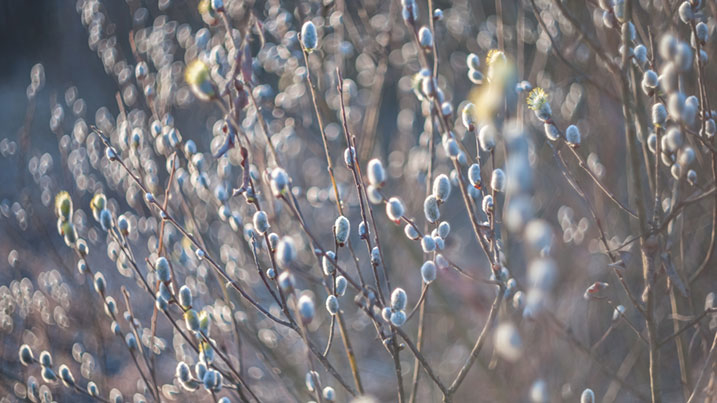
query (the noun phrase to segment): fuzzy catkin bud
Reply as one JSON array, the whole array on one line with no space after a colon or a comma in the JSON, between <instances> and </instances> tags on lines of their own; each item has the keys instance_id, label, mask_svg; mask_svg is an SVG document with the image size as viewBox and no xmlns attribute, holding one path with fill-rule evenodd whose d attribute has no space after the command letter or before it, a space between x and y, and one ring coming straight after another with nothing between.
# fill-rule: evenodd
<instances>
[{"instance_id":1,"label":"fuzzy catkin bud","mask_svg":"<svg viewBox=\"0 0 717 403\"><path fill-rule=\"evenodd\" d=\"M456 159L458 163L462 166L465 166L467 163L467 159L466 154L462 151L457 155Z\"/></svg>"},{"instance_id":2,"label":"fuzzy catkin bud","mask_svg":"<svg viewBox=\"0 0 717 403\"><path fill-rule=\"evenodd\" d=\"M99 397L99 390L95 382L90 381L87 385L87 392L91 397L95 397L95 398Z\"/></svg>"},{"instance_id":3,"label":"fuzzy catkin bud","mask_svg":"<svg viewBox=\"0 0 717 403\"><path fill-rule=\"evenodd\" d=\"M550 123L545 123L544 126L544 131L546 136L549 140L554 141L558 140L560 137L560 133L558 129L554 124Z\"/></svg>"},{"instance_id":4,"label":"fuzzy catkin bud","mask_svg":"<svg viewBox=\"0 0 717 403\"><path fill-rule=\"evenodd\" d=\"M469 69L468 73L468 77L470 81L474 84L478 85L482 85L484 77L481 71L472 69Z\"/></svg>"},{"instance_id":5,"label":"fuzzy catkin bud","mask_svg":"<svg viewBox=\"0 0 717 403\"><path fill-rule=\"evenodd\" d=\"M390 319L391 323L395 326L399 327L403 325L404 324L406 320L406 316L404 311L403 310L399 310L392 313Z\"/></svg>"},{"instance_id":6,"label":"fuzzy catkin bud","mask_svg":"<svg viewBox=\"0 0 717 403\"><path fill-rule=\"evenodd\" d=\"M337 297L333 295L329 295L326 300L326 308L330 315L335 315L338 313L339 309L339 302Z\"/></svg>"},{"instance_id":7,"label":"fuzzy catkin bud","mask_svg":"<svg viewBox=\"0 0 717 403\"><path fill-rule=\"evenodd\" d=\"M442 203L446 201L450 195L451 191L451 185L450 180L447 175L443 174L439 174L435 179L433 183L433 194L436 198L438 202Z\"/></svg>"},{"instance_id":8,"label":"fuzzy catkin bud","mask_svg":"<svg viewBox=\"0 0 717 403\"><path fill-rule=\"evenodd\" d=\"M290 265L296 257L297 252L292 238L285 235L279 242L277 246L275 254L278 262L281 267L286 267Z\"/></svg>"},{"instance_id":9,"label":"fuzzy catkin bud","mask_svg":"<svg viewBox=\"0 0 717 403\"><path fill-rule=\"evenodd\" d=\"M192 305L192 295L191 291L189 287L185 285L184 285L180 288L179 293L179 302L182 307L186 309L186 308L190 308Z\"/></svg>"},{"instance_id":10,"label":"fuzzy catkin bud","mask_svg":"<svg viewBox=\"0 0 717 403\"><path fill-rule=\"evenodd\" d=\"M496 351L502 358L513 363L521 357L523 350L522 342L517 329L512 323L506 322L497 326L494 333L494 343Z\"/></svg>"},{"instance_id":11,"label":"fuzzy catkin bud","mask_svg":"<svg viewBox=\"0 0 717 403\"><path fill-rule=\"evenodd\" d=\"M695 158L695 153L694 149L688 146L681 149L678 155L678 161L680 165L686 168L694 162Z\"/></svg>"},{"instance_id":12,"label":"fuzzy catkin bud","mask_svg":"<svg viewBox=\"0 0 717 403\"><path fill-rule=\"evenodd\" d=\"M410 224L406 224L404 228L404 232L407 238L412 240L416 240L418 239L420 235L419 234L414 227Z\"/></svg>"},{"instance_id":13,"label":"fuzzy catkin bud","mask_svg":"<svg viewBox=\"0 0 717 403\"><path fill-rule=\"evenodd\" d=\"M599 4L600 8L607 11L611 9L612 7L612 0L599 0Z\"/></svg>"},{"instance_id":14,"label":"fuzzy catkin bud","mask_svg":"<svg viewBox=\"0 0 717 403\"><path fill-rule=\"evenodd\" d=\"M328 386L323 389L322 395L325 400L329 402L333 402L336 400L336 396L334 388Z\"/></svg>"},{"instance_id":15,"label":"fuzzy catkin bud","mask_svg":"<svg viewBox=\"0 0 717 403\"><path fill-rule=\"evenodd\" d=\"M354 147L347 147L344 152L344 161L347 168L351 169L353 166L356 159L356 152Z\"/></svg>"},{"instance_id":16,"label":"fuzzy catkin bud","mask_svg":"<svg viewBox=\"0 0 717 403\"><path fill-rule=\"evenodd\" d=\"M402 18L407 24L411 24L418 20L418 8L414 0L409 0L411 1L405 0L407 1L402 1Z\"/></svg>"},{"instance_id":17,"label":"fuzzy catkin bud","mask_svg":"<svg viewBox=\"0 0 717 403\"><path fill-rule=\"evenodd\" d=\"M94 287L97 293L103 295L106 289L106 284L105 279L102 273L100 272L96 272L94 278Z\"/></svg>"},{"instance_id":18,"label":"fuzzy catkin bud","mask_svg":"<svg viewBox=\"0 0 717 403\"><path fill-rule=\"evenodd\" d=\"M439 89L438 84L431 74L426 68L421 71L424 72L421 76L422 77L421 82L421 90L425 96L431 99L438 96ZM439 102L442 100L438 97Z\"/></svg>"},{"instance_id":19,"label":"fuzzy catkin bud","mask_svg":"<svg viewBox=\"0 0 717 403\"><path fill-rule=\"evenodd\" d=\"M138 80L142 80L147 76L148 70L148 66L146 62L142 61L142 62L138 63L136 67L135 68L135 75Z\"/></svg>"},{"instance_id":20,"label":"fuzzy catkin bud","mask_svg":"<svg viewBox=\"0 0 717 403\"><path fill-rule=\"evenodd\" d=\"M491 181L491 188L496 192L504 192L506 184L506 178L505 174L503 170L499 168L493 170Z\"/></svg>"},{"instance_id":21,"label":"fuzzy catkin bud","mask_svg":"<svg viewBox=\"0 0 717 403\"><path fill-rule=\"evenodd\" d=\"M431 223L435 223L440 217L440 212L437 199L435 195L431 194L424 200L424 213L427 220Z\"/></svg>"},{"instance_id":22,"label":"fuzzy catkin bud","mask_svg":"<svg viewBox=\"0 0 717 403\"><path fill-rule=\"evenodd\" d=\"M168 260L164 257L159 257L155 263L155 267L157 275L160 281L167 283L171 280L171 272Z\"/></svg>"},{"instance_id":23,"label":"fuzzy catkin bud","mask_svg":"<svg viewBox=\"0 0 717 403\"><path fill-rule=\"evenodd\" d=\"M305 380L305 384L308 391L312 393L316 390L317 384L319 382L319 374L315 371L310 371L306 373Z\"/></svg>"},{"instance_id":24,"label":"fuzzy catkin bud","mask_svg":"<svg viewBox=\"0 0 717 403\"><path fill-rule=\"evenodd\" d=\"M293 289L294 285L294 278L292 274L287 270L279 274L278 280L278 284L282 291L289 292Z\"/></svg>"},{"instance_id":25,"label":"fuzzy catkin bud","mask_svg":"<svg viewBox=\"0 0 717 403\"><path fill-rule=\"evenodd\" d=\"M52 383L56 381L57 380L57 376L53 370L50 367L46 366L42 369L41 375L43 379L46 383Z\"/></svg>"},{"instance_id":26,"label":"fuzzy catkin bud","mask_svg":"<svg viewBox=\"0 0 717 403\"><path fill-rule=\"evenodd\" d=\"M335 286L336 294L339 296L343 296L345 293L348 284L346 279L342 276L338 276L336 277Z\"/></svg>"},{"instance_id":27,"label":"fuzzy catkin bud","mask_svg":"<svg viewBox=\"0 0 717 403\"><path fill-rule=\"evenodd\" d=\"M62 382L66 387L70 387L74 385L75 381L73 376L68 366L64 364L62 364L59 368L59 372Z\"/></svg>"},{"instance_id":28,"label":"fuzzy catkin bud","mask_svg":"<svg viewBox=\"0 0 717 403\"><path fill-rule=\"evenodd\" d=\"M529 394L530 398L530 402L535 403L544 403L549 401L549 393L547 383L542 379L538 379L533 382L530 388ZM624 10L624 4L623 7Z\"/></svg>"},{"instance_id":29,"label":"fuzzy catkin bud","mask_svg":"<svg viewBox=\"0 0 717 403\"><path fill-rule=\"evenodd\" d=\"M695 29L697 33L697 39L701 42L699 43L705 44L709 38L709 27L704 22L700 22L696 25Z\"/></svg>"},{"instance_id":30,"label":"fuzzy catkin bud","mask_svg":"<svg viewBox=\"0 0 717 403\"><path fill-rule=\"evenodd\" d=\"M479 70L480 68L480 57L473 53L471 53L467 56L466 61L466 63L469 69L475 70Z\"/></svg>"},{"instance_id":31,"label":"fuzzy catkin bud","mask_svg":"<svg viewBox=\"0 0 717 403\"><path fill-rule=\"evenodd\" d=\"M264 235L270 227L268 220L267 214L263 211L258 211L254 213L253 220L254 228L258 233L260 235Z\"/></svg>"},{"instance_id":32,"label":"fuzzy catkin bud","mask_svg":"<svg viewBox=\"0 0 717 403\"><path fill-rule=\"evenodd\" d=\"M116 161L118 159L118 155L114 148L112 147L107 147L105 151L105 154L108 160L112 161Z\"/></svg>"},{"instance_id":33,"label":"fuzzy catkin bud","mask_svg":"<svg viewBox=\"0 0 717 403\"><path fill-rule=\"evenodd\" d=\"M662 103L655 103L652 108L652 120L653 124L657 126L661 126L665 124L667 117L667 111L665 107Z\"/></svg>"},{"instance_id":34,"label":"fuzzy catkin bud","mask_svg":"<svg viewBox=\"0 0 717 403\"><path fill-rule=\"evenodd\" d=\"M662 152L660 156L661 158L662 163L667 166L671 166L674 162L674 155L666 151L667 152ZM665 138L664 136L662 137L663 143L662 141L663 150L667 149L665 141L664 143Z\"/></svg>"},{"instance_id":35,"label":"fuzzy catkin bud","mask_svg":"<svg viewBox=\"0 0 717 403\"><path fill-rule=\"evenodd\" d=\"M133 333L127 333L125 337L125 342L127 346L130 350L136 350L138 346L137 344L137 340Z\"/></svg>"},{"instance_id":36,"label":"fuzzy catkin bud","mask_svg":"<svg viewBox=\"0 0 717 403\"><path fill-rule=\"evenodd\" d=\"M396 288L392 291L390 302L391 300L391 307L395 310L401 310L405 309L407 302L407 295L405 291L401 288Z\"/></svg>"},{"instance_id":37,"label":"fuzzy catkin bud","mask_svg":"<svg viewBox=\"0 0 717 403\"><path fill-rule=\"evenodd\" d=\"M522 311L525 305L525 294L521 291L517 291L513 296L512 302L512 306L518 311Z\"/></svg>"},{"instance_id":38,"label":"fuzzy catkin bud","mask_svg":"<svg viewBox=\"0 0 717 403\"><path fill-rule=\"evenodd\" d=\"M269 246L271 250L277 249L276 248L280 239L278 235L278 234L271 232L268 237L269 241Z\"/></svg>"},{"instance_id":39,"label":"fuzzy catkin bud","mask_svg":"<svg viewBox=\"0 0 717 403\"><path fill-rule=\"evenodd\" d=\"M433 239L435 243L436 249L437 250L443 250L445 246L445 242L444 239L438 236L434 236Z\"/></svg>"},{"instance_id":40,"label":"fuzzy catkin bud","mask_svg":"<svg viewBox=\"0 0 717 403\"><path fill-rule=\"evenodd\" d=\"M200 361L195 364L195 372L197 376L199 379L203 379L206 374L207 370L206 362Z\"/></svg>"},{"instance_id":41,"label":"fuzzy catkin bud","mask_svg":"<svg viewBox=\"0 0 717 403\"><path fill-rule=\"evenodd\" d=\"M155 297L155 305L159 310L164 311L168 308L168 302L166 298L164 297L160 291L158 291ZM119 331L119 326L117 326L117 331ZM112 324L116 324L116 322Z\"/></svg>"},{"instance_id":42,"label":"fuzzy catkin bud","mask_svg":"<svg viewBox=\"0 0 717 403\"><path fill-rule=\"evenodd\" d=\"M384 307L381 312L382 317L386 322L390 321L391 316L393 312L393 309L390 307Z\"/></svg>"},{"instance_id":43,"label":"fuzzy catkin bud","mask_svg":"<svg viewBox=\"0 0 717 403\"><path fill-rule=\"evenodd\" d=\"M203 310L198 313L199 325L199 330L203 335L208 336L210 330L211 318L208 312ZM211 350L211 345L205 345L204 343L200 346L200 350L204 355L209 357L207 362L211 362L211 358L214 355L208 355L213 353L213 350Z\"/></svg>"},{"instance_id":44,"label":"fuzzy catkin bud","mask_svg":"<svg viewBox=\"0 0 717 403\"><path fill-rule=\"evenodd\" d=\"M679 180L681 178L683 171L682 166L678 163L676 163L672 165L670 170L671 174L675 180Z\"/></svg>"},{"instance_id":45,"label":"fuzzy catkin bud","mask_svg":"<svg viewBox=\"0 0 717 403\"><path fill-rule=\"evenodd\" d=\"M678 12L679 16L683 23L688 24L692 21L694 17L694 13L693 12L692 7L689 1L684 1L680 6L678 10Z\"/></svg>"},{"instance_id":46,"label":"fuzzy catkin bud","mask_svg":"<svg viewBox=\"0 0 717 403\"><path fill-rule=\"evenodd\" d=\"M107 201L105 195L101 193L96 193L93 197L90 203L90 207L93 213L95 220L99 222L100 218L100 212L105 209Z\"/></svg>"},{"instance_id":47,"label":"fuzzy catkin bud","mask_svg":"<svg viewBox=\"0 0 717 403\"><path fill-rule=\"evenodd\" d=\"M366 239L369 235L368 227L365 221L361 221L358 226L358 234L361 239Z\"/></svg>"},{"instance_id":48,"label":"fuzzy catkin bud","mask_svg":"<svg viewBox=\"0 0 717 403\"><path fill-rule=\"evenodd\" d=\"M681 119L684 124L688 126L692 126L696 120L699 106L694 103L690 103L686 102L681 115ZM691 96L688 100L692 98Z\"/></svg>"},{"instance_id":49,"label":"fuzzy catkin bud","mask_svg":"<svg viewBox=\"0 0 717 403\"><path fill-rule=\"evenodd\" d=\"M432 261L427 261L423 263L421 269L421 273L422 279L424 283L429 284L436 279L436 264Z\"/></svg>"},{"instance_id":50,"label":"fuzzy catkin bud","mask_svg":"<svg viewBox=\"0 0 717 403\"><path fill-rule=\"evenodd\" d=\"M444 149L447 155L452 158L457 158L460 152L460 149L456 141L452 138L446 138L443 142Z\"/></svg>"},{"instance_id":51,"label":"fuzzy catkin bud","mask_svg":"<svg viewBox=\"0 0 717 403\"><path fill-rule=\"evenodd\" d=\"M224 8L224 1L222 0L211 0L211 7L216 11L222 11Z\"/></svg>"},{"instance_id":52,"label":"fuzzy catkin bud","mask_svg":"<svg viewBox=\"0 0 717 403\"><path fill-rule=\"evenodd\" d=\"M303 24L301 31L301 39L303 46L307 52L311 53L318 45L318 36L317 31L315 26L312 21L308 21Z\"/></svg>"},{"instance_id":53,"label":"fuzzy catkin bud","mask_svg":"<svg viewBox=\"0 0 717 403\"><path fill-rule=\"evenodd\" d=\"M325 255L322 258L322 268L325 275L328 276L332 275L336 271L334 264L331 262L335 262L336 257L334 251L327 251Z\"/></svg>"},{"instance_id":54,"label":"fuzzy catkin bud","mask_svg":"<svg viewBox=\"0 0 717 403\"><path fill-rule=\"evenodd\" d=\"M384 167L379 159L373 159L368 162L367 168L368 172L367 172L369 184L377 188L381 188L385 183L386 175Z\"/></svg>"},{"instance_id":55,"label":"fuzzy catkin bud","mask_svg":"<svg viewBox=\"0 0 717 403\"><path fill-rule=\"evenodd\" d=\"M285 170L282 168L277 167L272 171L271 176L271 187L273 194L277 197L282 195L288 191L289 177Z\"/></svg>"},{"instance_id":56,"label":"fuzzy catkin bud","mask_svg":"<svg viewBox=\"0 0 717 403\"><path fill-rule=\"evenodd\" d=\"M698 56L699 57L699 61L703 64L707 64L709 60L709 56L707 52L703 49L701 49Z\"/></svg>"},{"instance_id":57,"label":"fuzzy catkin bud","mask_svg":"<svg viewBox=\"0 0 717 403\"><path fill-rule=\"evenodd\" d=\"M690 169L687 173L687 179L689 184L693 186L696 185L697 181L697 174L695 170Z\"/></svg>"},{"instance_id":58,"label":"fuzzy catkin bud","mask_svg":"<svg viewBox=\"0 0 717 403\"><path fill-rule=\"evenodd\" d=\"M72 201L70 197L68 192L62 191L56 195L55 200L56 215L64 221L72 221L72 217L73 209Z\"/></svg>"},{"instance_id":59,"label":"fuzzy catkin bud","mask_svg":"<svg viewBox=\"0 0 717 403\"><path fill-rule=\"evenodd\" d=\"M436 244L433 238L429 235L426 235L422 238L421 243L422 249L424 253L429 253L434 251L436 247Z\"/></svg>"},{"instance_id":60,"label":"fuzzy catkin bud","mask_svg":"<svg viewBox=\"0 0 717 403\"><path fill-rule=\"evenodd\" d=\"M87 256L89 252L89 248L87 243L84 239L80 238L78 238L76 242L76 248L78 252L81 256L85 257Z\"/></svg>"},{"instance_id":61,"label":"fuzzy catkin bud","mask_svg":"<svg viewBox=\"0 0 717 403\"><path fill-rule=\"evenodd\" d=\"M699 100L696 95L691 95L685 99L685 106L689 106L695 109L699 109Z\"/></svg>"},{"instance_id":62,"label":"fuzzy catkin bud","mask_svg":"<svg viewBox=\"0 0 717 403\"><path fill-rule=\"evenodd\" d=\"M31 348L26 344L24 344L20 347L19 352L19 359L22 365L27 366L29 366L34 360L33 354Z\"/></svg>"},{"instance_id":63,"label":"fuzzy catkin bud","mask_svg":"<svg viewBox=\"0 0 717 403\"><path fill-rule=\"evenodd\" d=\"M482 185L481 181L480 170L480 166L476 162L469 167L468 172L468 178L471 185L478 189L480 189Z\"/></svg>"},{"instance_id":64,"label":"fuzzy catkin bud","mask_svg":"<svg viewBox=\"0 0 717 403\"><path fill-rule=\"evenodd\" d=\"M531 91L533 87L532 88L532 84L528 81L526 80L520 81L522 82L517 83L515 89L517 94L518 93L524 92L528 91Z\"/></svg>"},{"instance_id":65,"label":"fuzzy catkin bud","mask_svg":"<svg viewBox=\"0 0 717 403\"><path fill-rule=\"evenodd\" d=\"M111 318L117 315L117 307L116 302L113 297L109 296L108 296L106 297L105 298L105 313Z\"/></svg>"},{"instance_id":66,"label":"fuzzy catkin bud","mask_svg":"<svg viewBox=\"0 0 717 403\"><path fill-rule=\"evenodd\" d=\"M657 87L658 83L658 77L656 73L652 70L646 70L644 74L643 75L643 81L642 81L644 86L650 89L653 89Z\"/></svg>"},{"instance_id":67,"label":"fuzzy catkin bud","mask_svg":"<svg viewBox=\"0 0 717 403\"><path fill-rule=\"evenodd\" d=\"M594 403L595 401L595 397L594 393L591 389L587 388L582 392L580 400L580 403Z\"/></svg>"},{"instance_id":68,"label":"fuzzy catkin bud","mask_svg":"<svg viewBox=\"0 0 717 403\"><path fill-rule=\"evenodd\" d=\"M634 57L636 61L640 66L644 66L647 62L647 50L645 46L641 44L637 46L636 46L633 51Z\"/></svg>"},{"instance_id":69,"label":"fuzzy catkin bud","mask_svg":"<svg viewBox=\"0 0 717 403\"><path fill-rule=\"evenodd\" d=\"M579 130L577 126L575 125L570 125L566 130L565 135L566 133L566 142L573 146L577 146L580 144L581 140L581 135Z\"/></svg>"},{"instance_id":70,"label":"fuzzy catkin bud","mask_svg":"<svg viewBox=\"0 0 717 403\"><path fill-rule=\"evenodd\" d=\"M662 65L661 73L658 78L658 82L660 87L665 93L670 94L678 90L678 84L679 78L678 71L676 65L670 61Z\"/></svg>"},{"instance_id":71,"label":"fuzzy catkin bud","mask_svg":"<svg viewBox=\"0 0 717 403\"><path fill-rule=\"evenodd\" d=\"M193 309L188 309L184 314L185 324L188 330L193 331L198 331L200 327L199 314Z\"/></svg>"},{"instance_id":72,"label":"fuzzy catkin bud","mask_svg":"<svg viewBox=\"0 0 717 403\"><path fill-rule=\"evenodd\" d=\"M476 113L474 104L469 102L463 107L461 114L462 121L464 126L469 130L474 130L476 122L475 119Z\"/></svg>"},{"instance_id":73,"label":"fuzzy catkin bud","mask_svg":"<svg viewBox=\"0 0 717 403\"><path fill-rule=\"evenodd\" d=\"M681 72L686 72L690 70L692 66L693 60L693 52L691 47L687 43L681 42L677 47L677 52L674 58L675 63Z\"/></svg>"},{"instance_id":74,"label":"fuzzy catkin bud","mask_svg":"<svg viewBox=\"0 0 717 403\"><path fill-rule=\"evenodd\" d=\"M348 240L350 232L350 221L344 216L339 216L336 220L334 224L334 232L336 240L339 246L343 246Z\"/></svg>"},{"instance_id":75,"label":"fuzzy catkin bud","mask_svg":"<svg viewBox=\"0 0 717 403\"><path fill-rule=\"evenodd\" d=\"M180 361L177 365L175 372L175 376L182 382L187 382L191 379L191 375L189 366L183 361Z\"/></svg>"},{"instance_id":76,"label":"fuzzy catkin bud","mask_svg":"<svg viewBox=\"0 0 717 403\"><path fill-rule=\"evenodd\" d=\"M39 357L40 364L45 367L52 367L53 363L51 354L47 351L42 351Z\"/></svg>"},{"instance_id":77,"label":"fuzzy catkin bud","mask_svg":"<svg viewBox=\"0 0 717 403\"><path fill-rule=\"evenodd\" d=\"M397 223L400 222L401 217L405 214L405 209L402 201L396 197L391 197L388 201L386 205L386 213L389 219Z\"/></svg>"},{"instance_id":78,"label":"fuzzy catkin bud","mask_svg":"<svg viewBox=\"0 0 717 403\"><path fill-rule=\"evenodd\" d=\"M420 45L425 48L431 48L433 45L433 36L429 28L425 26L424 26L422 27L421 27L418 33L419 41Z\"/></svg>"},{"instance_id":79,"label":"fuzzy catkin bud","mask_svg":"<svg viewBox=\"0 0 717 403\"><path fill-rule=\"evenodd\" d=\"M489 124L481 128L479 134L479 138L480 148L485 152L490 152L494 149L496 144L497 130L494 126Z\"/></svg>"},{"instance_id":80,"label":"fuzzy catkin bud","mask_svg":"<svg viewBox=\"0 0 717 403\"><path fill-rule=\"evenodd\" d=\"M109 210L105 209L103 209L100 214L100 222L101 226L104 231L107 231L112 228L112 216Z\"/></svg>"},{"instance_id":81,"label":"fuzzy catkin bud","mask_svg":"<svg viewBox=\"0 0 717 403\"><path fill-rule=\"evenodd\" d=\"M302 295L299 299L298 304L298 310L301 317L303 323L306 324L310 323L313 319L315 315L315 308L314 303L310 296L306 295Z\"/></svg>"},{"instance_id":82,"label":"fuzzy catkin bud","mask_svg":"<svg viewBox=\"0 0 717 403\"><path fill-rule=\"evenodd\" d=\"M448 117L452 115L453 113L453 109L452 104L451 104L448 102L444 102L441 106L441 111L443 115Z\"/></svg>"},{"instance_id":83,"label":"fuzzy catkin bud","mask_svg":"<svg viewBox=\"0 0 717 403\"><path fill-rule=\"evenodd\" d=\"M665 141L664 145L666 146L666 150L670 152L674 152L682 146L683 142L683 138L682 133L678 127L671 127L665 135L664 137Z\"/></svg>"},{"instance_id":84,"label":"fuzzy catkin bud","mask_svg":"<svg viewBox=\"0 0 717 403\"><path fill-rule=\"evenodd\" d=\"M131 226L130 222L126 216L121 214L118 218L117 222L117 226L119 230L124 236L128 236L131 231Z\"/></svg>"},{"instance_id":85,"label":"fuzzy catkin bud","mask_svg":"<svg viewBox=\"0 0 717 403\"><path fill-rule=\"evenodd\" d=\"M550 105L548 101L548 96L542 88L536 86L529 94L526 101L530 109L532 109L538 119L544 122L548 121L552 116L552 111Z\"/></svg>"},{"instance_id":86,"label":"fuzzy catkin bud","mask_svg":"<svg viewBox=\"0 0 717 403\"><path fill-rule=\"evenodd\" d=\"M217 381L216 371L212 370L213 369L208 369L204 374L203 378L202 376L202 381L204 388L208 390L212 390L216 387Z\"/></svg>"},{"instance_id":87,"label":"fuzzy catkin bud","mask_svg":"<svg viewBox=\"0 0 717 403\"><path fill-rule=\"evenodd\" d=\"M196 59L188 64L185 69L185 81L189 84L192 91L197 98L203 101L207 101L216 97L216 89L214 84L211 79L210 67L203 61L199 59ZM112 161L112 157L108 153L108 158ZM116 152L115 155L116 160Z\"/></svg>"},{"instance_id":88,"label":"fuzzy catkin bud","mask_svg":"<svg viewBox=\"0 0 717 403\"><path fill-rule=\"evenodd\" d=\"M492 214L494 205L493 198L491 195L486 195L483 199L482 203L482 207L483 211L487 214Z\"/></svg>"},{"instance_id":89,"label":"fuzzy catkin bud","mask_svg":"<svg viewBox=\"0 0 717 403\"><path fill-rule=\"evenodd\" d=\"M379 248L376 246L374 246L371 251L371 257L370 255L371 264L375 266L377 266L381 261L381 257Z\"/></svg>"},{"instance_id":90,"label":"fuzzy catkin bud","mask_svg":"<svg viewBox=\"0 0 717 403\"><path fill-rule=\"evenodd\" d=\"M442 238L444 239L449 235L451 228L450 224L446 221L444 221L439 224L438 229L438 235Z\"/></svg>"},{"instance_id":91,"label":"fuzzy catkin bud","mask_svg":"<svg viewBox=\"0 0 717 403\"><path fill-rule=\"evenodd\" d=\"M450 268L450 264L446 258L441 254L437 254L435 260L436 265L438 269L444 270Z\"/></svg>"}]
</instances>

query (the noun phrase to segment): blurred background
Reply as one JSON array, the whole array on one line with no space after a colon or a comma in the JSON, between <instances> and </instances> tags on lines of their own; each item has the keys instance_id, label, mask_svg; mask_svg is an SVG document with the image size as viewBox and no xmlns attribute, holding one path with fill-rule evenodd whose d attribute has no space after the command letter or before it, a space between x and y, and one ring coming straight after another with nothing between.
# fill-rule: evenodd
<instances>
[{"instance_id":1,"label":"blurred background","mask_svg":"<svg viewBox=\"0 0 717 403\"><path fill-rule=\"evenodd\" d=\"M93 260L116 290L122 285L137 293L137 315L147 326L154 301L136 289L136 280L113 269L114 263L104 254L107 246L87 207L94 191L105 191L115 212L132 211L132 221L141 231L132 239L140 262L153 257L158 222L141 202L141 195L102 161L102 148L94 134L77 141L76 121L113 127L118 115L118 74L108 74L108 65L135 66L128 37L130 30L167 31L160 44L178 72L197 50L188 45L204 24L194 0L126 1L0 0L0 229L0 396L0 402L23 400L26 377L40 372L18 364L17 347L26 342L36 352L52 350L56 362L74 362L75 378L103 379L102 394L117 387L128 401L139 390L137 373L120 341L114 340L100 303L92 302L90 284L76 270L75 256L57 233L52 202L58 190L70 189L95 254ZM320 26L322 49L309 58L326 117L330 149L352 223L352 237L364 263L365 251L354 231L361 218L350 172L343 163L344 144L334 69L341 66L350 96L349 125L361 141L360 164L374 157L382 159L389 173L389 193L402 196L409 212L421 222L427 163L425 105L416 100L410 82L420 66L411 31L401 19L399 1L254 1L245 3L263 23L266 43L260 52L256 27L252 32L254 88L307 215L307 220L327 245L332 241L330 229L335 217L324 157L295 34L308 15ZM507 303L498 320L518 323L525 354L518 363L506 363L486 349L455 401L529 401L538 381L543 381L550 401L577 401L582 390L590 386L603 402L634 402L649 395L647 351L631 327L644 334L644 325L610 269L589 210L557 168L540 123L524 105L525 92L507 93L509 115L518 119L528 138L535 185L532 199L535 216L546 220L556 235L552 254L560 268L549 308L570 330L562 333L539 321L526 320ZM473 139L460 122L460 112L476 86L467 79L466 56L475 52L483 61L489 50L501 46L516 66L517 78L546 89L559 127L577 124L583 136L579 151L591 171L626 204L629 199L625 139L618 83L551 1L455 1L432 1L445 15L436 25L440 85L455 113L450 117L456 133L474 154ZM442 273L428 300L426 355L444 379L452 379L484 323L495 291L450 272ZM241 310L253 349L244 358L252 380L267 401L311 400L303 385L306 367L296 336ZM244 234L218 218L211 190L186 196L214 253L241 279L261 291ZM371 325L347 295L343 301L367 391L379 401L395 401L393 363ZM214 124L224 115L215 106L192 99L180 73L172 76L172 89L181 95L167 108L185 141L193 140L210 165L213 185L218 171L211 152L222 139ZM611 246L633 255L624 274L634 296L642 294L642 276L636 243L623 244L639 231L637 225L600 192L576 163L572 168L599 215ZM419 298L422 284L418 270L423 259L420 249L383 216L383 206L375 206L379 230L388 247L385 258L394 283L406 288L411 306ZM681 275L686 277L701 263L710 242L712 199L694 205L679 219L674 251ZM474 238L457 188L441 217L453 225L444 253L469 273L485 275L488 264ZM674 306L685 319L699 314L717 279L712 263L691 289L691 298L671 297L662 273L657 311L661 339L674 332ZM660 4L676 7L678 2L641 0L635 2L635 24L641 40L667 32L689 42L689 30ZM619 31L602 27L602 13L596 1L561 2L613 59L618 59ZM690 357L689 384L693 386L716 323L708 314L700 327L686 331L682 342ZM663 347L660 369L665 402L685 400L675 342ZM91 2L102 16L101 37L114 39L114 64L90 49L91 33L81 16ZM499 222L512 277L526 285L529 256L522 239L508 235ZM216 281L191 253L187 276L206 304L217 304ZM179 339L165 319L158 331L167 353L160 356L163 383L172 384L176 360L171 357ZM681 184L684 196L713 184L707 153L697 158L698 187ZM585 289L596 281L609 282L608 303L583 300ZM265 143L252 108L240 123L260 150ZM417 402L440 401L440 393L423 373ZM45 84L36 96L28 97L32 66L42 64ZM307 239L298 241L303 268L317 270ZM162 155L150 152L161 190L168 179ZM51 388L57 401L90 399L56 385ZM331 355L343 376L351 379L337 339ZM450 173L452 166L438 143L435 173ZM242 181L234 149L227 186L238 187ZM415 360L405 349L402 355L404 383L409 385ZM536 19L534 5L568 64L555 55L553 43ZM630 324L611 320L616 304L625 305ZM300 233L278 208L277 228ZM178 255L186 247L176 232L169 231L168 240ZM252 218L242 199L230 202L248 224ZM705 18L711 34L715 32L714 3L708 6ZM317 308L324 317L322 289L303 279L316 293ZM52 129L53 107L63 105L63 121ZM707 83L717 83L717 70L711 61L705 73ZM220 44L224 35L219 27L210 28L211 44ZM650 98L642 97L640 117L649 121ZM328 321L324 319L314 328L322 345ZM204 394L172 396L181 402L209 398ZM504 164L505 153L499 153L486 171ZM382 80L378 100L371 95L379 76ZM427 5L420 1L420 21L426 22ZM690 77L685 90L695 92L694 77ZM148 109L140 100L127 109ZM256 352L263 348L272 351L268 357ZM335 385L342 402L349 398ZM162 67L155 56L151 70ZM406 330L415 337L415 322ZM638 133L642 142L650 133Z\"/></svg>"}]
</instances>

